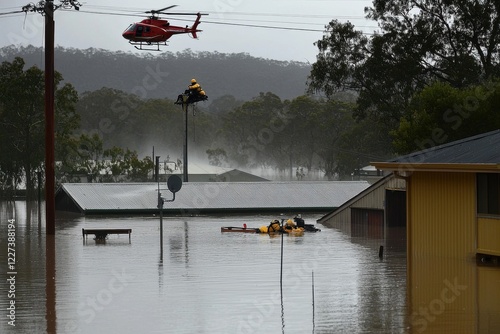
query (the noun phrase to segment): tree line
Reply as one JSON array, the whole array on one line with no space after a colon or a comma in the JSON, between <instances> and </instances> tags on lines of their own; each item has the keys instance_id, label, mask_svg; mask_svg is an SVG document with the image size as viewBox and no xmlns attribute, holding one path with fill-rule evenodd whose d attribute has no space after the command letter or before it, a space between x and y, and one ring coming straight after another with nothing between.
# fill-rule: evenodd
<instances>
[{"instance_id":1,"label":"tree line","mask_svg":"<svg viewBox=\"0 0 500 334\"><path fill-rule=\"evenodd\" d=\"M269 89L246 100L229 94L219 96L189 111L190 150L213 164L237 167L265 166L284 171L300 166L308 170L321 169L329 179L346 179L356 169L373 161L428 148L462 138L500 128L500 119L496 103L500 97L498 44L500 40L499 4L493 0L471 2L455 1L442 2L384 1L375 0L371 8L366 9L367 18L377 21L380 30L372 36L365 35L351 24L333 20L327 25L322 39L316 42L318 49L317 61L311 66L306 93L285 99ZM113 88L102 88L80 94L58 74L56 97L56 160L62 161L59 180L69 179L78 172L91 175L94 181L143 180L152 167L151 150L152 145L172 156L181 156L183 136L183 113L171 98L148 98ZM0 180L3 188L15 185L26 175L26 184L33 185L33 171L43 169L43 72L35 67L25 69L23 59L17 58L11 62L4 62L0 68ZM106 177L95 174L98 169L107 169ZM102 165L85 165L85 161L101 161Z\"/></svg>"},{"instance_id":2,"label":"tree line","mask_svg":"<svg viewBox=\"0 0 500 334\"><path fill-rule=\"evenodd\" d=\"M313 64L308 84L310 91L321 92L330 97L339 91L352 90L358 93L354 114L357 119L369 119L384 125L393 140L393 153L402 154L431 147L458 139L499 128L498 112L493 101L498 98L498 81L500 73L500 51L497 46L500 41L500 3L494 0L466 1L457 0L430 2L414 1L376 0L365 11L367 18L376 22L380 30L371 36L365 35L351 24L333 20L328 24L323 38L316 43L318 50L317 62Z\"/></svg>"},{"instance_id":3,"label":"tree line","mask_svg":"<svg viewBox=\"0 0 500 334\"><path fill-rule=\"evenodd\" d=\"M290 99L305 93L307 77L311 66L305 63L273 60L253 57L244 53L194 52L188 49L181 52L136 53L126 52L115 52L91 48L85 50L55 47L55 69L63 75L64 79L71 83L79 93L95 91L103 87L107 87L134 94L142 98L167 98L174 99L194 77L202 84L210 98L214 99L226 95L233 95L238 99L247 100L252 98L262 91L272 91L283 98ZM0 49L0 61L13 61L15 57L22 57L29 68L34 65L43 68L43 48L31 46L8 46Z\"/></svg>"}]
</instances>

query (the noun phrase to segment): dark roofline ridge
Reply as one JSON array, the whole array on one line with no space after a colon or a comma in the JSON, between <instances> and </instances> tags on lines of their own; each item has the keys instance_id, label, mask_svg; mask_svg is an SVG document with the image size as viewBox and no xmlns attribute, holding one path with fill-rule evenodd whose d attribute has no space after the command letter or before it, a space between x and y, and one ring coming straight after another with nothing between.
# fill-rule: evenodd
<instances>
[{"instance_id":1,"label":"dark roofline ridge","mask_svg":"<svg viewBox=\"0 0 500 334\"><path fill-rule=\"evenodd\" d=\"M429 154L427 153L440 150L472 141L482 138L490 136L500 133L500 129L499 129L465 138L451 142L432 147L419 151L410 153L406 155L400 156L387 162L411 162L412 158L424 154Z\"/></svg>"},{"instance_id":2,"label":"dark roofline ridge","mask_svg":"<svg viewBox=\"0 0 500 334\"><path fill-rule=\"evenodd\" d=\"M325 220L330 218L338 214L343 208L347 207L359 199L363 197L367 194L371 192L375 189L388 182L394 177L394 173L389 173L371 185L343 203L338 207L318 219L317 222L321 223Z\"/></svg>"}]
</instances>

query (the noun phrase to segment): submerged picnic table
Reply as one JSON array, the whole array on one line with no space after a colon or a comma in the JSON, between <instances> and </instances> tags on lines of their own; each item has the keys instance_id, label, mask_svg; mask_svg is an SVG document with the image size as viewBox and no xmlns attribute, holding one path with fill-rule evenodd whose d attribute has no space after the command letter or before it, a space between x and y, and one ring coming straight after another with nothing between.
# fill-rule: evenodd
<instances>
[{"instance_id":1,"label":"submerged picnic table","mask_svg":"<svg viewBox=\"0 0 500 334\"><path fill-rule=\"evenodd\" d=\"M119 229L103 228L95 229L97 228L89 229L82 228L82 233L84 240L86 240L88 234L94 234L96 240L104 240L106 239L108 234L128 234L129 236L129 241L130 243L132 229Z\"/></svg>"}]
</instances>

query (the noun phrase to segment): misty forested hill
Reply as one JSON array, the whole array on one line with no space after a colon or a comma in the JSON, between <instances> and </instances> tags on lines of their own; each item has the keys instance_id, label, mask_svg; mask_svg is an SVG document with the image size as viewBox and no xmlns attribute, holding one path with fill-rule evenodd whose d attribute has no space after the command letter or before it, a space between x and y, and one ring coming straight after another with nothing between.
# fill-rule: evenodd
<instances>
[{"instance_id":1,"label":"misty forested hill","mask_svg":"<svg viewBox=\"0 0 500 334\"><path fill-rule=\"evenodd\" d=\"M165 52L136 54L93 49L80 50L75 49L55 48L55 69L62 74L65 81L71 83L80 93L97 90L103 87L108 87L135 94L143 98L174 98L184 91L192 78L196 78L212 101L216 98L225 95L231 95L240 100L248 100L256 96L261 92L271 92L283 99L292 99L305 93L307 77L311 67L304 63L277 61L252 57L247 54L229 54L204 52L196 53L186 50L181 53ZM24 59L28 67L35 65L43 70L44 64L44 49L31 46L19 48L12 46L0 48L0 61L11 61L18 55Z\"/></svg>"}]
</instances>

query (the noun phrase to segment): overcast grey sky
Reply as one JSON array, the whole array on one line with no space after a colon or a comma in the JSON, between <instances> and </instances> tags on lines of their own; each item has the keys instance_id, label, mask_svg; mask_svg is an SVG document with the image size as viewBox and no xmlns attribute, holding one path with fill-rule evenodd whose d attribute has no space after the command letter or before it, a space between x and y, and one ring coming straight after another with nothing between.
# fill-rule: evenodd
<instances>
[{"instance_id":1,"label":"overcast grey sky","mask_svg":"<svg viewBox=\"0 0 500 334\"><path fill-rule=\"evenodd\" d=\"M318 48L312 44L322 38L324 26L334 18L343 22L350 21L360 30L370 33L376 30L376 24L364 19L364 8L371 5L371 0L209 0L184 2L149 0L136 1L128 0L82 0L80 11L70 10L58 10L55 16L56 26L55 43L59 46L85 49L91 47L114 51L139 52L120 35L129 24L143 19L142 12L153 9L160 9L170 5L179 5L170 11L181 12L200 12L210 14L203 17L199 28L203 30L197 40L185 35L173 36L162 50L176 52L188 49L195 51L217 51L223 53L248 53L252 56L280 60L291 60L303 62L315 62ZM0 21L3 32L0 36L0 47L12 44L43 46L44 20L42 15L35 13L24 14L0 15ZM0 13L18 10L31 1L25 0L0 1ZM183 26L192 23L196 17L182 16L169 16L170 24ZM54 0L54 4L59 4L60 0ZM266 26L271 28L249 26ZM281 26L286 29L276 29Z\"/></svg>"}]
</instances>

